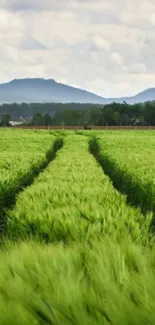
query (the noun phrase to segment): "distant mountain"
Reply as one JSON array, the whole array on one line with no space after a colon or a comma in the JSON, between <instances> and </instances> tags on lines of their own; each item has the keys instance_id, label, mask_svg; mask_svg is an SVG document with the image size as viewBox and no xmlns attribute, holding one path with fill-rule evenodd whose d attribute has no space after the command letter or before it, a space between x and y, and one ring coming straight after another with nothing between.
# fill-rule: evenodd
<instances>
[{"instance_id":1,"label":"distant mountain","mask_svg":"<svg viewBox=\"0 0 155 325\"><path fill-rule=\"evenodd\" d=\"M4 103L16 102L18 103L25 102L29 103L30 102L40 103L44 102L67 103L72 103L70 102L79 103L96 103L101 104L105 101L103 98L92 93L84 90L79 89L59 83L52 79L47 80L43 79L16 79L8 83L0 84L0 103Z\"/></svg>"},{"instance_id":2,"label":"distant mountain","mask_svg":"<svg viewBox=\"0 0 155 325\"><path fill-rule=\"evenodd\" d=\"M108 100L109 102L113 102L113 101L118 103L119 101L120 103L124 101L128 103L128 104L141 103L139 102L154 101L155 99L155 88L150 88L148 89L147 89L141 92L134 96L129 97L113 98L109 98Z\"/></svg>"},{"instance_id":3,"label":"distant mountain","mask_svg":"<svg viewBox=\"0 0 155 325\"><path fill-rule=\"evenodd\" d=\"M87 91L62 84L57 82L53 79L49 79L47 80L39 78L29 78L27 79L16 79L11 81L11 82L0 84L0 103L10 103L14 102L19 103L24 102L31 103L35 102L36 103L50 102L61 103L72 103L70 102L79 103L86 103L107 104L113 102L121 102L125 101L131 104L138 102L143 102L151 100L155 100L155 88L151 88L144 91L136 95L131 97L111 98L104 98L93 93Z\"/></svg>"},{"instance_id":4,"label":"distant mountain","mask_svg":"<svg viewBox=\"0 0 155 325\"><path fill-rule=\"evenodd\" d=\"M139 102L154 101L155 99L155 88L151 88L146 90L145 90L141 92L133 97L130 98L130 101L135 102Z\"/></svg>"}]
</instances>

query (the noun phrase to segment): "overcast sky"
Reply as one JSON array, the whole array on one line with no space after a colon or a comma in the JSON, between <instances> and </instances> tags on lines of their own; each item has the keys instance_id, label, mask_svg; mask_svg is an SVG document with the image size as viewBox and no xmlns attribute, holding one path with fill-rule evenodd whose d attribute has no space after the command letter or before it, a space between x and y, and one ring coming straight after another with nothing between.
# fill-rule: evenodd
<instances>
[{"instance_id":1,"label":"overcast sky","mask_svg":"<svg viewBox=\"0 0 155 325\"><path fill-rule=\"evenodd\" d=\"M15 78L34 77L53 78L61 82L92 91L105 97L116 96L132 95L146 88L155 87L155 0L40 0L0 0L0 82L4 82Z\"/></svg>"}]
</instances>

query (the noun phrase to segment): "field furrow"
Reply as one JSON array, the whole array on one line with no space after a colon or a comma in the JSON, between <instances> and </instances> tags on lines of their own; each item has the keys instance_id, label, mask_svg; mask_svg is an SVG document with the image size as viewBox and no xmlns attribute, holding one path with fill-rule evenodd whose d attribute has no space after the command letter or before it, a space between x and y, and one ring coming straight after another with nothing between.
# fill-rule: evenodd
<instances>
[{"instance_id":1,"label":"field furrow","mask_svg":"<svg viewBox=\"0 0 155 325\"><path fill-rule=\"evenodd\" d=\"M139 209L135 209L127 205L125 196L121 195L113 186L109 178L105 175L93 156L89 152L89 140L87 137L75 135L77 136L68 136L64 138L64 146L58 153L56 159L49 165L47 169L36 178L34 183L18 196L16 204L12 210L8 211L8 221L7 226L9 238L26 238L27 236L34 237L47 242L60 241L68 242L69 241L76 241L89 240L106 234L112 236L118 240L121 240L127 236L137 242L149 242L149 236L148 231L152 215L148 214L145 219Z\"/></svg>"}]
</instances>

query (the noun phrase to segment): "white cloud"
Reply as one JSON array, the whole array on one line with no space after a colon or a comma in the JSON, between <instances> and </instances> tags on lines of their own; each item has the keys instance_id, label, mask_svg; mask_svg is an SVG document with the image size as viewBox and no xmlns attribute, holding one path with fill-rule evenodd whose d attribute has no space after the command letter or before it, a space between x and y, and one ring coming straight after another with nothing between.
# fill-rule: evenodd
<instances>
[{"instance_id":1,"label":"white cloud","mask_svg":"<svg viewBox=\"0 0 155 325\"><path fill-rule=\"evenodd\" d=\"M47 46L46 46L42 43L31 36L31 35L25 34L20 43L20 48L27 50L46 50L48 49Z\"/></svg>"},{"instance_id":2,"label":"white cloud","mask_svg":"<svg viewBox=\"0 0 155 325\"><path fill-rule=\"evenodd\" d=\"M98 35L94 37L93 40L95 44L99 49L103 49L108 50L110 49L110 43L99 35Z\"/></svg>"},{"instance_id":3,"label":"white cloud","mask_svg":"<svg viewBox=\"0 0 155 325\"><path fill-rule=\"evenodd\" d=\"M124 62L123 58L119 53L115 52L111 54L111 58L113 62L121 66L125 63Z\"/></svg>"},{"instance_id":4,"label":"white cloud","mask_svg":"<svg viewBox=\"0 0 155 325\"><path fill-rule=\"evenodd\" d=\"M34 1L28 0L1 0L0 5L1 8L6 9L9 11L23 12L24 11L34 11L53 10L60 10L63 8L61 7L65 7L69 4L69 0L68 2L63 0L58 0L60 1L54 0L51 1L47 0L32 0Z\"/></svg>"},{"instance_id":5,"label":"white cloud","mask_svg":"<svg viewBox=\"0 0 155 325\"><path fill-rule=\"evenodd\" d=\"M155 50L155 34L154 30L155 24L155 4L154 0L131 0L130 2L122 0L95 0L10 0L0 0L0 81L2 82L13 78L26 77L39 77L52 78L93 91L104 96L112 96L131 95L145 88L155 86L155 68L154 64Z\"/></svg>"}]
</instances>

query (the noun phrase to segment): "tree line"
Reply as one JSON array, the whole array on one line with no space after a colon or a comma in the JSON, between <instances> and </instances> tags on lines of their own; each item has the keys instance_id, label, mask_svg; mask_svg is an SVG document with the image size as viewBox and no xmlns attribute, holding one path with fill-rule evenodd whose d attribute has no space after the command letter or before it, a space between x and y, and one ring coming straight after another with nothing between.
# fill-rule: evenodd
<instances>
[{"instance_id":1,"label":"tree line","mask_svg":"<svg viewBox=\"0 0 155 325\"><path fill-rule=\"evenodd\" d=\"M13 103L9 104L4 104L0 105L0 115L1 117L5 115L5 114L9 114L11 117L11 119L16 119L21 117L25 118L29 118L34 116L34 115L38 113L43 114L43 115L48 114L52 116L57 112L64 110L80 110L78 109L84 110L92 108L102 107L104 105L90 104L70 103L66 104L58 103L20 103L22 104L16 103Z\"/></svg>"},{"instance_id":2,"label":"tree line","mask_svg":"<svg viewBox=\"0 0 155 325\"><path fill-rule=\"evenodd\" d=\"M113 103L106 105L103 107L95 106L97 107L91 107L84 109L78 108L80 109L65 109L58 111L52 116L49 114L44 114L38 113L34 115L30 125L47 126L53 126L51 125L58 126L58 125L65 126L85 126L83 127L92 126L102 126L106 125L112 126L116 126L123 125L121 126L134 125L144 125L142 126L148 125L155 126L155 102L140 103L131 105L124 102L122 103Z\"/></svg>"},{"instance_id":3,"label":"tree line","mask_svg":"<svg viewBox=\"0 0 155 325\"><path fill-rule=\"evenodd\" d=\"M25 123L26 125L39 126L80 126L86 127L91 126L125 126L130 125L155 126L155 101L150 102L138 103L131 105L125 102L121 103L113 103L105 105L104 107L100 105L80 104L52 104L33 104L29 105L30 107L35 106L35 114L33 109L30 116L32 120L26 120ZM8 111L3 115L3 119L1 122L1 126L8 124L9 117L10 111ZM26 112L27 112L24 108L23 104L21 104L23 114L19 114L22 116L26 116Z\"/></svg>"}]
</instances>

